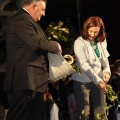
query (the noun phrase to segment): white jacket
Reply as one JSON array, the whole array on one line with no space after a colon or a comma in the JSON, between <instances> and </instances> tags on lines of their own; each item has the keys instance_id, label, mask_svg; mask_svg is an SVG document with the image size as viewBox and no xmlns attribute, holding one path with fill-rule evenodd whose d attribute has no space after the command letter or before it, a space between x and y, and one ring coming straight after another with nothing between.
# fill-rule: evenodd
<instances>
[{"instance_id":1,"label":"white jacket","mask_svg":"<svg viewBox=\"0 0 120 120\"><path fill-rule=\"evenodd\" d=\"M79 65L81 72L81 74L80 74L77 72L73 73L72 75L72 79L80 82L89 82L93 81L96 85L101 81L103 80L101 79L104 72L106 72L110 74L111 75L109 63L108 59L109 55L108 51L107 50L107 45L106 38L104 42L99 42L97 43L100 54L100 58L98 58L94 50L91 45L89 40L85 40L81 37L79 37L75 40L74 45L74 51L76 58L76 63L78 67Z\"/></svg>"}]
</instances>

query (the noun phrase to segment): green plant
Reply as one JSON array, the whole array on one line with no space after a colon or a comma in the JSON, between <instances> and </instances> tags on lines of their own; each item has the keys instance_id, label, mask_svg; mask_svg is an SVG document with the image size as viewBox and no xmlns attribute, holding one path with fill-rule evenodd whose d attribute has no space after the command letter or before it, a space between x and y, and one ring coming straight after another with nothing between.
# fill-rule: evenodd
<instances>
[{"instance_id":1,"label":"green plant","mask_svg":"<svg viewBox=\"0 0 120 120\"><path fill-rule=\"evenodd\" d=\"M107 92L105 93L108 99L109 99L113 104L116 99L118 102L118 93L114 93L116 92L113 90L111 85L107 84Z\"/></svg>"},{"instance_id":2,"label":"green plant","mask_svg":"<svg viewBox=\"0 0 120 120\"><path fill-rule=\"evenodd\" d=\"M77 73L78 72L80 74L82 74L80 68L80 67L75 64L72 64L73 69L75 69Z\"/></svg>"},{"instance_id":3,"label":"green plant","mask_svg":"<svg viewBox=\"0 0 120 120\"><path fill-rule=\"evenodd\" d=\"M47 27L47 35L49 40L55 40L62 41L66 42L68 40L69 30L68 28L64 27L64 22L60 21L59 21L57 25L55 22L51 22Z\"/></svg>"},{"instance_id":4,"label":"green plant","mask_svg":"<svg viewBox=\"0 0 120 120\"><path fill-rule=\"evenodd\" d=\"M46 31L47 35L49 40L54 40L64 42L69 42L73 43L73 42L78 36L78 34L72 21L71 18L67 18L64 20L55 21L49 22L51 23L47 26Z\"/></svg>"},{"instance_id":5,"label":"green plant","mask_svg":"<svg viewBox=\"0 0 120 120\"><path fill-rule=\"evenodd\" d=\"M107 102L104 107L105 107L107 114L108 117L109 113L109 109L113 106L115 105L115 101L117 101L119 103L118 97L119 93L120 92L116 93L115 92L114 90L113 90L111 85L107 84L106 88L107 86L107 91L105 92L106 96L108 99L108 101L109 99L112 104L108 105L107 106ZM102 114L100 113L96 115L98 119L98 120L102 120Z\"/></svg>"}]
</instances>

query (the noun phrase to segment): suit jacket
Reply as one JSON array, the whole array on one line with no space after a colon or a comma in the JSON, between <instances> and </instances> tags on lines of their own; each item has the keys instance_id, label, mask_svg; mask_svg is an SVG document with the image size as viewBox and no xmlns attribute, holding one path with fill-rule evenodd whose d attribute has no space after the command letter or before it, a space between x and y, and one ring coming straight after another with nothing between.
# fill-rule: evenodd
<instances>
[{"instance_id":1,"label":"suit jacket","mask_svg":"<svg viewBox=\"0 0 120 120\"><path fill-rule=\"evenodd\" d=\"M103 80L101 79L104 72L109 72L107 73L111 74L110 69L109 63L108 60L109 54L106 48L107 46L106 39L105 41L100 43L100 42L97 43L99 50L100 54L100 58L98 58L96 54L89 41L90 40L85 40L81 37L79 37L75 40L74 45L74 52L76 56L77 60L76 61L77 66L79 66L81 70L81 74L80 74L77 72L73 73L72 75L72 79L77 81L85 83L93 81L96 85L101 81Z\"/></svg>"},{"instance_id":2,"label":"suit jacket","mask_svg":"<svg viewBox=\"0 0 120 120\"><path fill-rule=\"evenodd\" d=\"M51 52L58 53L58 46L56 41L51 41L47 40L47 38L41 27L37 24L29 14L29 13L24 10L25 9L20 9L12 18L8 26L6 34L6 42L7 60L7 64L5 77L4 84L4 89L5 91L24 90L36 90L36 88L38 92L44 92L46 89L48 81L48 67L49 67L47 55L48 51ZM46 83L43 85L41 84Z\"/></svg>"}]
</instances>

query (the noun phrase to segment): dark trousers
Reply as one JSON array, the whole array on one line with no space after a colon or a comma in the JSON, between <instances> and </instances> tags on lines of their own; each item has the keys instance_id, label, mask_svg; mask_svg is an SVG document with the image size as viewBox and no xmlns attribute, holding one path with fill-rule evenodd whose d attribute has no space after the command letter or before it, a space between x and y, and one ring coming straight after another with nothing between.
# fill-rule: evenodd
<instances>
[{"instance_id":1,"label":"dark trousers","mask_svg":"<svg viewBox=\"0 0 120 120\"><path fill-rule=\"evenodd\" d=\"M97 116L100 114L103 114L101 115L102 119L100 120L107 120L106 116L106 112L104 107L106 100L105 102L106 98L106 97L103 91L98 88L93 82L87 83L83 83L75 81L73 81L73 87L75 99L76 105L76 120L98 120Z\"/></svg>"},{"instance_id":2,"label":"dark trousers","mask_svg":"<svg viewBox=\"0 0 120 120\"><path fill-rule=\"evenodd\" d=\"M4 77L5 73L4 72L0 72L0 102L6 110L7 109L9 108L9 105L6 92L3 91L3 87Z\"/></svg>"},{"instance_id":3,"label":"dark trousers","mask_svg":"<svg viewBox=\"0 0 120 120\"><path fill-rule=\"evenodd\" d=\"M17 91L12 94L10 93L8 93L8 99L10 104L10 108L7 114L6 120L46 120L45 116L45 112L44 97L42 93L35 93L37 94L33 97L32 98L33 92L34 91L30 91L26 90L28 91Z\"/></svg>"}]
</instances>

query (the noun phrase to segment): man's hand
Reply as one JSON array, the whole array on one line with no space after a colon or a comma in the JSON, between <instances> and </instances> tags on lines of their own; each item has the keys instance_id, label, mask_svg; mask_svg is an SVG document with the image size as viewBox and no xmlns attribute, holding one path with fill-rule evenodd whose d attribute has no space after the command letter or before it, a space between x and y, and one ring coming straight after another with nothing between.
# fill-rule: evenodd
<instances>
[{"instance_id":1,"label":"man's hand","mask_svg":"<svg viewBox=\"0 0 120 120\"><path fill-rule=\"evenodd\" d=\"M58 43L59 54L60 53L62 53L62 49L60 44Z\"/></svg>"}]
</instances>

